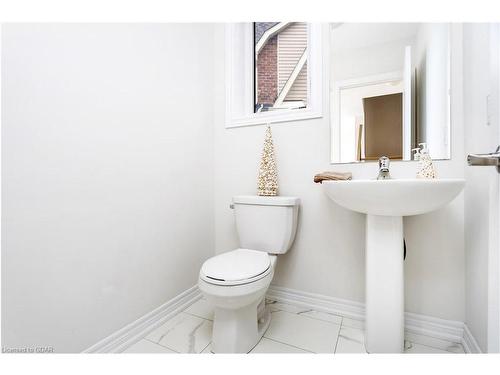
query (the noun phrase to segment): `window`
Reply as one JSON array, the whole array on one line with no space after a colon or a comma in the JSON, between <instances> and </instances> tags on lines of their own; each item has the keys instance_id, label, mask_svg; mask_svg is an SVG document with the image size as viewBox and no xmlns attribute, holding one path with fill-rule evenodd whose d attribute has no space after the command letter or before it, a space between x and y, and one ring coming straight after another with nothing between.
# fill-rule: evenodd
<instances>
[{"instance_id":1,"label":"window","mask_svg":"<svg viewBox=\"0 0 500 375\"><path fill-rule=\"evenodd\" d=\"M271 111L275 110L307 108L308 87L307 58L308 25L303 22L255 22L253 27L254 31L254 46L255 62L254 85L255 99L254 112Z\"/></svg>"},{"instance_id":2,"label":"window","mask_svg":"<svg viewBox=\"0 0 500 375\"><path fill-rule=\"evenodd\" d=\"M298 22L255 22L253 23L227 24L226 32L226 127L233 127L316 118L322 116L322 74L323 66L322 55L323 43L322 39L323 27L328 31L328 27L317 24Z\"/></svg>"}]
</instances>

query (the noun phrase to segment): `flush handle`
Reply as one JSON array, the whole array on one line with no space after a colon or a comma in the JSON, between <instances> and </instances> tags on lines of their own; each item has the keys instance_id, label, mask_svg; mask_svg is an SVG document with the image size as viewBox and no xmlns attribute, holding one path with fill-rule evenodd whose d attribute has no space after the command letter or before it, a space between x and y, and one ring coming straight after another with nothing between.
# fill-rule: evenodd
<instances>
[{"instance_id":1,"label":"flush handle","mask_svg":"<svg viewBox=\"0 0 500 375\"><path fill-rule=\"evenodd\" d=\"M499 145L494 153L482 154L468 154L467 161L469 166L495 166L498 172L500 173L500 147Z\"/></svg>"}]
</instances>

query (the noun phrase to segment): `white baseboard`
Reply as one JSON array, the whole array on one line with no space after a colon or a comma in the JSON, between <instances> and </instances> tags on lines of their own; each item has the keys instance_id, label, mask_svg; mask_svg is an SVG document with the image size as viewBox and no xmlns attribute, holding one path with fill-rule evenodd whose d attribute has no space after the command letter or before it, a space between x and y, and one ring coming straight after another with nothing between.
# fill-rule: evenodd
<instances>
[{"instance_id":1,"label":"white baseboard","mask_svg":"<svg viewBox=\"0 0 500 375\"><path fill-rule=\"evenodd\" d=\"M482 353L482 352L477 342L470 331L467 325L465 323L464 325L464 332L462 344L467 353Z\"/></svg>"},{"instance_id":2,"label":"white baseboard","mask_svg":"<svg viewBox=\"0 0 500 375\"><path fill-rule=\"evenodd\" d=\"M441 319L424 315L405 312L405 334L413 334L430 337L435 339L442 340L457 344L461 344L463 337L463 329L464 323L459 321Z\"/></svg>"},{"instance_id":3,"label":"white baseboard","mask_svg":"<svg viewBox=\"0 0 500 375\"><path fill-rule=\"evenodd\" d=\"M271 285L267 293L267 297L286 303L288 303L315 310L332 313L357 320L364 320L364 304L358 302L305 292L293 289L285 288Z\"/></svg>"},{"instance_id":4,"label":"white baseboard","mask_svg":"<svg viewBox=\"0 0 500 375\"><path fill-rule=\"evenodd\" d=\"M121 352L142 338L168 320L201 298L201 294L196 285L195 285L152 311L88 348L83 353L114 353Z\"/></svg>"},{"instance_id":5,"label":"white baseboard","mask_svg":"<svg viewBox=\"0 0 500 375\"><path fill-rule=\"evenodd\" d=\"M197 286L193 286L154 310L86 349L83 353L112 353L121 352L138 341L163 323L188 307L202 297ZM432 340L453 343L462 345L466 353L481 353L480 348L467 326L463 322L448 320L405 312L405 333L413 337L417 336L428 340ZM336 314L348 318L364 321L365 313L365 308L363 303L295 290L271 285L266 296L281 302L288 303L319 311Z\"/></svg>"},{"instance_id":6,"label":"white baseboard","mask_svg":"<svg viewBox=\"0 0 500 375\"><path fill-rule=\"evenodd\" d=\"M461 344L467 353L480 353L479 348L474 338L464 323L459 321L447 320L413 313L405 312L405 334L413 338L417 336L424 338L424 340L433 340L436 342L447 342L455 344ZM348 318L364 321L365 315L365 307L363 303L295 290L271 285L268 291L267 296L280 302L289 303L316 310L341 315Z\"/></svg>"}]
</instances>

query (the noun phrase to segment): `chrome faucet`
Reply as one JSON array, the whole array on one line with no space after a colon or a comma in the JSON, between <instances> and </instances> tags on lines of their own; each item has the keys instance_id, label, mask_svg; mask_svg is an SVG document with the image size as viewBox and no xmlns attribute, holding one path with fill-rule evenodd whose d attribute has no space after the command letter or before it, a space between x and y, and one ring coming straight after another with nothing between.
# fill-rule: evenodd
<instances>
[{"instance_id":1,"label":"chrome faucet","mask_svg":"<svg viewBox=\"0 0 500 375\"><path fill-rule=\"evenodd\" d=\"M389 170L390 160L387 156L383 156L379 158L379 172L377 178L377 180L384 179L391 179L391 178Z\"/></svg>"}]
</instances>

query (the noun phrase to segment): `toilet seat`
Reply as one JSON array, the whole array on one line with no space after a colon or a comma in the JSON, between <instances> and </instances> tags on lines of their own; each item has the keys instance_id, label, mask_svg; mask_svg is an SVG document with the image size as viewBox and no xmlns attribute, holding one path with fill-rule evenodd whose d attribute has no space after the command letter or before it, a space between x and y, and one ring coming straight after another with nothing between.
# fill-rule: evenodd
<instances>
[{"instance_id":1,"label":"toilet seat","mask_svg":"<svg viewBox=\"0 0 500 375\"><path fill-rule=\"evenodd\" d=\"M211 284L218 285L229 286L240 285L254 282L264 277L270 273L272 269L271 259L268 253L249 249L237 249L232 251L215 256L205 261L200 270L200 278L204 281Z\"/></svg>"}]
</instances>

